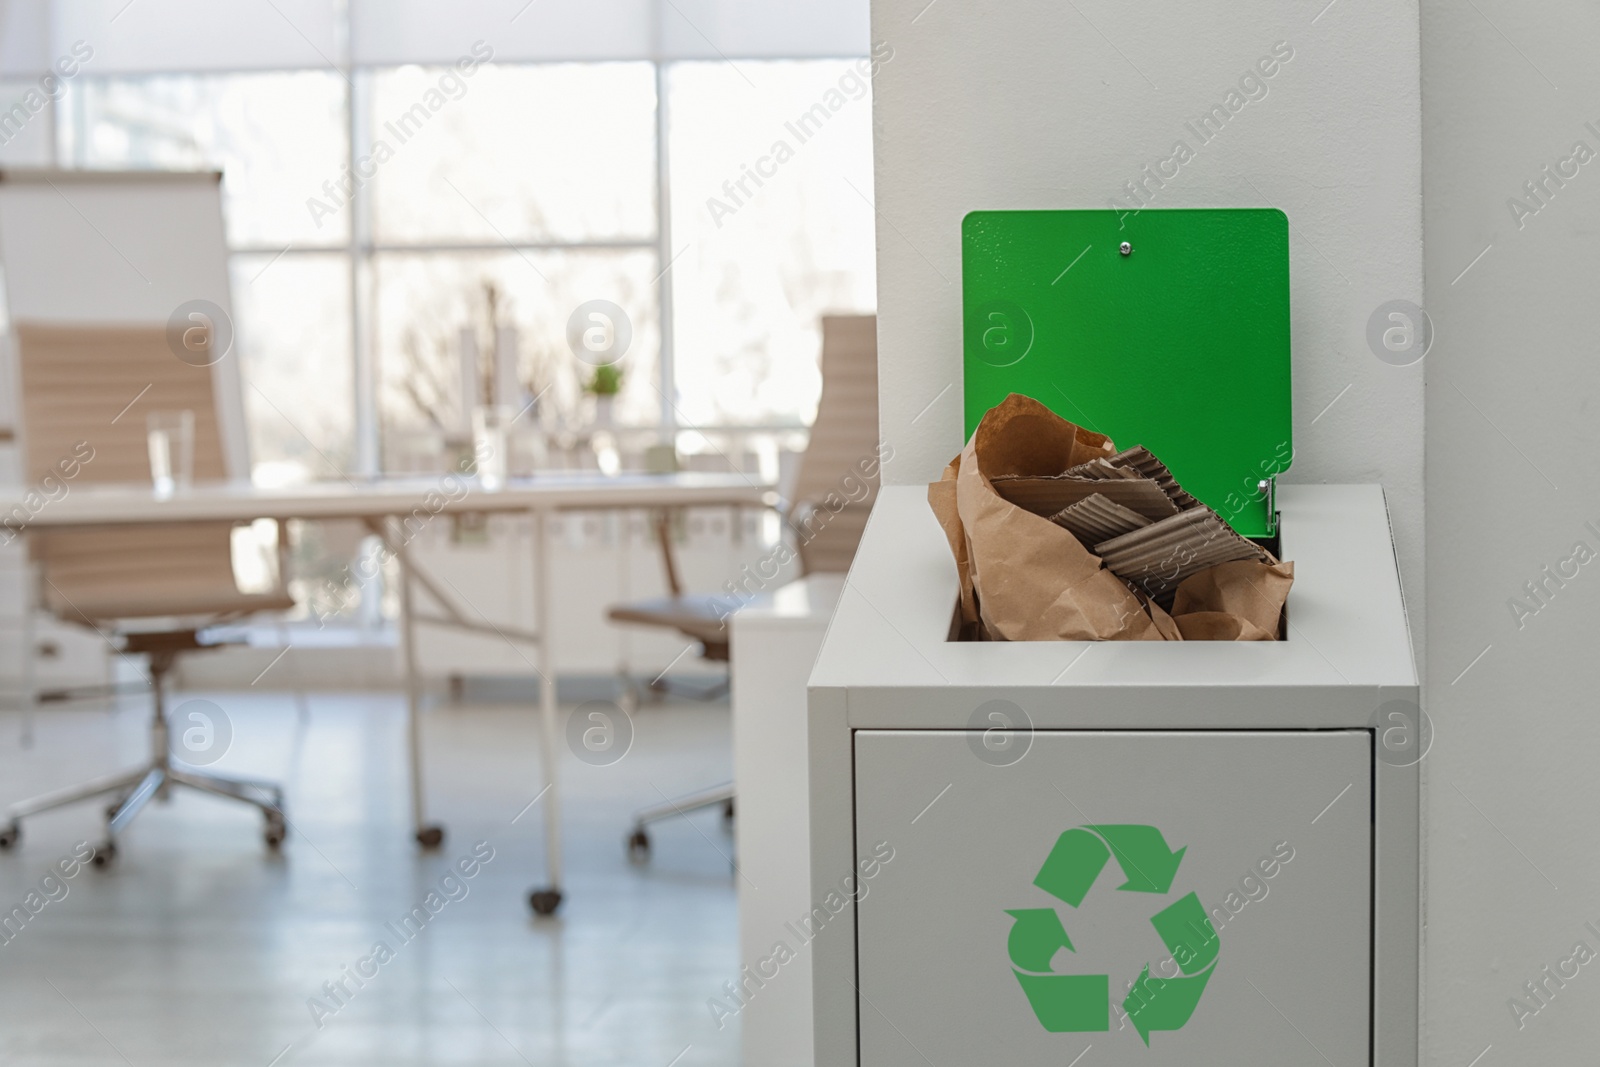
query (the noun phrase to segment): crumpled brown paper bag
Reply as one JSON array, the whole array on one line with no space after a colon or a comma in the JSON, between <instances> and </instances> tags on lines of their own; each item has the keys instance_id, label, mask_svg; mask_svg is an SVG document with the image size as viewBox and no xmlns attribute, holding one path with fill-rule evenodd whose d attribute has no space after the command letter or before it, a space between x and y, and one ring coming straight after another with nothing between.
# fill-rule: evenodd
<instances>
[{"instance_id":1,"label":"crumpled brown paper bag","mask_svg":"<svg viewBox=\"0 0 1600 1067\"><path fill-rule=\"evenodd\" d=\"M1217 565L1191 576L1179 585L1174 599L1172 615L1186 640L1276 640L1283 606L1293 581L1294 563L1282 562L1271 565L1254 561L1237 561Z\"/></svg>"},{"instance_id":2,"label":"crumpled brown paper bag","mask_svg":"<svg viewBox=\"0 0 1600 1067\"><path fill-rule=\"evenodd\" d=\"M929 501L947 537L958 569L962 638L1007 640L1273 640L1293 575L1293 564L1244 561L1221 564L1189 576L1177 589L1170 613L1133 590L1109 570L1065 528L1000 498L990 479L1010 475L1053 476L1094 458L1117 454L1110 438L1074 425L1031 398L1013 394L986 414L971 439L929 491Z\"/></svg>"}]
</instances>

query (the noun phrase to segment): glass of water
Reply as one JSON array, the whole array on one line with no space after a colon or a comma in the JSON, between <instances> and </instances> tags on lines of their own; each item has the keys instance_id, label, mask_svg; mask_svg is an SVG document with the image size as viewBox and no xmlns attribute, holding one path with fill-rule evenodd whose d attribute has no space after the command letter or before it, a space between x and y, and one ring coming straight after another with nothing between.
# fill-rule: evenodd
<instances>
[{"instance_id":1,"label":"glass of water","mask_svg":"<svg viewBox=\"0 0 1600 1067\"><path fill-rule=\"evenodd\" d=\"M194 413L190 410L149 413L147 417L147 443L152 480L156 496L164 498L172 496L175 492L192 486L194 463Z\"/></svg>"},{"instance_id":2,"label":"glass of water","mask_svg":"<svg viewBox=\"0 0 1600 1067\"><path fill-rule=\"evenodd\" d=\"M479 484L484 490L493 491L504 486L508 472L508 456L510 444L510 428L518 413L512 407L500 405L483 405L475 408L472 415L474 457L476 462Z\"/></svg>"}]
</instances>

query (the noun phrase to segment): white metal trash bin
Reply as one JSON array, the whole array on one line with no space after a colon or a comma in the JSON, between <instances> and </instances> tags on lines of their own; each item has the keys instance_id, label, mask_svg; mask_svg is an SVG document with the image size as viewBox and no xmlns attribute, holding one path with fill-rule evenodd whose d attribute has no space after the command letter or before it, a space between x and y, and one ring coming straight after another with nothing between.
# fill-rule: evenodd
<instances>
[{"instance_id":1,"label":"white metal trash bin","mask_svg":"<svg viewBox=\"0 0 1600 1067\"><path fill-rule=\"evenodd\" d=\"M808 686L813 913L802 925L813 954L816 1063L830 1067L1014 1062L1068 1064L1090 1046L1093 1065L1416 1064L1418 764L1427 742L1383 492L1376 486L1289 486L1278 489L1282 557L1297 561L1283 642L960 642L949 640L958 586L948 545L920 486L883 489ZM1186 911L1193 892L1206 919Z\"/></svg>"}]
</instances>

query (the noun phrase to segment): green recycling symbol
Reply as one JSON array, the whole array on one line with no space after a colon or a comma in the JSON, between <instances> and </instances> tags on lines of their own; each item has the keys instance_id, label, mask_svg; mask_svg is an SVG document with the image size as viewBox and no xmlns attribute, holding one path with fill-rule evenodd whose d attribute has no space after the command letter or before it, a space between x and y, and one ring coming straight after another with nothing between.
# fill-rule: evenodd
<instances>
[{"instance_id":1,"label":"green recycling symbol","mask_svg":"<svg viewBox=\"0 0 1600 1067\"><path fill-rule=\"evenodd\" d=\"M1069 829L1060 835L1032 883L1077 910L1111 856L1115 857L1126 880L1119 891L1167 895L1186 849L1170 850L1159 829L1146 825L1090 825ZM1110 1030L1109 976L1055 973L1051 961L1061 948L1076 952L1055 907L1007 910L1015 920L1008 938L1009 955L1018 980L1039 1022L1050 1033ZM1124 1010L1147 1047L1152 1030L1177 1031L1189 1021L1214 970L1219 944L1212 922L1193 891L1158 911L1150 920L1181 972L1172 978L1152 977L1148 961L1123 1002Z\"/></svg>"}]
</instances>

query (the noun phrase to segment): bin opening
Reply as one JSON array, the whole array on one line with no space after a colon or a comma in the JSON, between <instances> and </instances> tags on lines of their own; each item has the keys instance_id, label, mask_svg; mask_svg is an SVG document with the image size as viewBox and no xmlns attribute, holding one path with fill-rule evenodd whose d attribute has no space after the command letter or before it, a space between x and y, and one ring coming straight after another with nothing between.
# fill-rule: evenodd
<instances>
[{"instance_id":1,"label":"bin opening","mask_svg":"<svg viewBox=\"0 0 1600 1067\"><path fill-rule=\"evenodd\" d=\"M979 633L978 625L962 625L962 598L958 597L950 604L950 624L944 635L944 641L983 641L996 640ZM1285 599L1282 613L1278 613L1278 629L1274 639L1280 641L1290 640L1290 606ZM1290 600L1294 599L1294 593L1290 592ZM1046 641L1046 643L1056 643L1056 641Z\"/></svg>"},{"instance_id":2,"label":"bin opening","mask_svg":"<svg viewBox=\"0 0 1600 1067\"><path fill-rule=\"evenodd\" d=\"M950 618L945 640L949 642L971 642L997 640L985 634L978 624L964 624L961 599L959 592L951 606ZM1288 636L1288 616L1293 595L1291 590L1280 612L1274 637L1275 641L1286 641ZM1269 538L1252 539L1277 557L1279 538L1275 535ZM1170 601L1165 607L1171 607Z\"/></svg>"},{"instance_id":3,"label":"bin opening","mask_svg":"<svg viewBox=\"0 0 1600 1067\"><path fill-rule=\"evenodd\" d=\"M1271 531L1248 535L1231 525L1238 508L1231 499L1218 510L1188 493L1170 468L1139 444L1119 451L1111 438L1065 420L1034 398L1012 393L985 414L963 451L928 490L928 502L950 545L960 584L961 631L1001 640L1275 640L1281 635L1283 606L1294 579L1293 563L1276 557L1276 514ZM1273 502L1270 480L1261 499Z\"/></svg>"}]
</instances>

